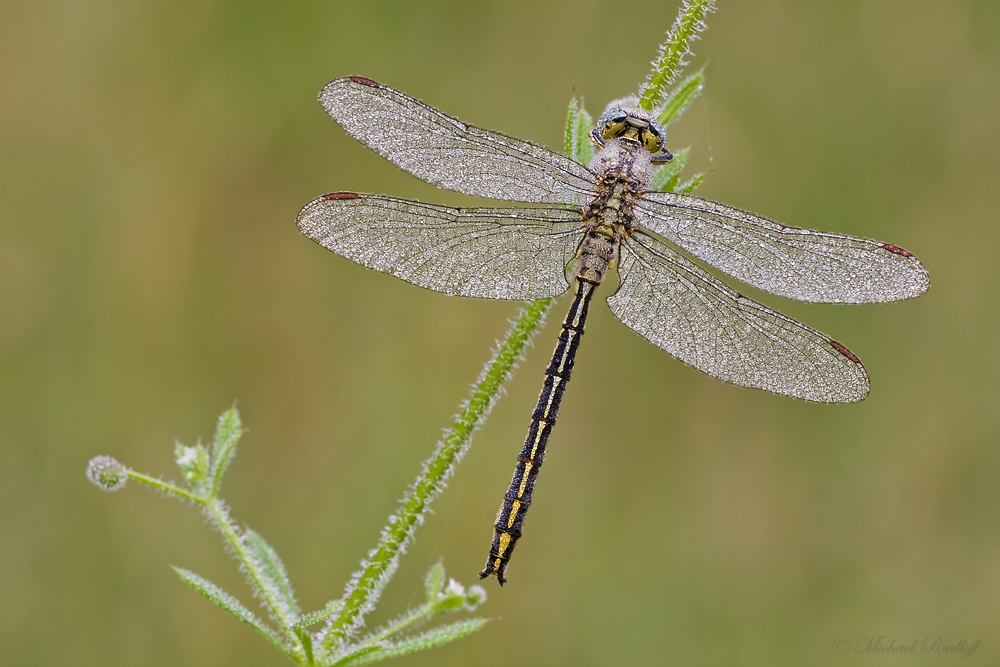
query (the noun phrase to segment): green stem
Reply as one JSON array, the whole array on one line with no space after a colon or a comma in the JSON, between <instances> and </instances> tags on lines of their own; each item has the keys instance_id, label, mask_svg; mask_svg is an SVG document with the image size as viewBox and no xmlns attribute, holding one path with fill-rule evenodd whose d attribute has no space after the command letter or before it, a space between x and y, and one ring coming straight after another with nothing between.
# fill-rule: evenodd
<instances>
[{"instance_id":1,"label":"green stem","mask_svg":"<svg viewBox=\"0 0 1000 667\"><path fill-rule=\"evenodd\" d=\"M690 43L697 37L697 33L704 29L703 17L713 9L713 0L688 0L683 4L654 65L653 71L643 88L639 104L641 108L651 112L662 99L664 88L669 85L680 68L684 64L681 59L690 52Z\"/></svg>"},{"instance_id":2,"label":"green stem","mask_svg":"<svg viewBox=\"0 0 1000 667\"><path fill-rule=\"evenodd\" d=\"M409 541L425 510L442 489L445 481L468 448L473 433L482 424L496 400L503 384L508 378L516 361L542 321L551 303L551 298L530 303L497 349L492 360L488 362L466 405L431 457L425 462L422 474L417 479L411 491L402 499L396 520L383 533L375 552L345 598L340 612L331 624L323 640L324 649L334 650L360 622L361 617L396 567L401 550Z\"/></svg>"},{"instance_id":3,"label":"green stem","mask_svg":"<svg viewBox=\"0 0 1000 667\"><path fill-rule=\"evenodd\" d=\"M127 472L128 477L137 481L144 483L160 490L168 492L201 505L207 506L207 502L201 498L184 489L159 479L128 469Z\"/></svg>"},{"instance_id":4,"label":"green stem","mask_svg":"<svg viewBox=\"0 0 1000 667\"><path fill-rule=\"evenodd\" d=\"M176 495L196 503L204 507L229 544L263 598L272 615L279 623L287 636L297 640L297 636L287 624L280 610L280 606L266 584L266 580L256 563L244 546L238 530L229 519L221 501L217 498L205 499L174 485L129 469L128 476L135 480Z\"/></svg>"},{"instance_id":5,"label":"green stem","mask_svg":"<svg viewBox=\"0 0 1000 667\"><path fill-rule=\"evenodd\" d=\"M207 502L202 502L213 521L219 529L243 566L268 608L272 616L279 624L287 637L299 645L300 640L287 623L281 611L281 607L266 582L266 578L259 569L256 562L246 549L238 529L230 520L221 499L213 499ZM297 652L301 651L301 646L296 646Z\"/></svg>"},{"instance_id":6,"label":"green stem","mask_svg":"<svg viewBox=\"0 0 1000 667\"><path fill-rule=\"evenodd\" d=\"M388 626L382 630L366 638L366 643L375 643L386 639L419 621L434 615L434 605L429 603L425 603Z\"/></svg>"}]
</instances>

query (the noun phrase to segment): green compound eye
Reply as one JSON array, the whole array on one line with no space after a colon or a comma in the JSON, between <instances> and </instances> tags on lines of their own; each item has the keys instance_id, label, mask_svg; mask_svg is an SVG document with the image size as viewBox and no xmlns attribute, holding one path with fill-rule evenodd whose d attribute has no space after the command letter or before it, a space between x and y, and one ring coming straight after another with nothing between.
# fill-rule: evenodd
<instances>
[{"instance_id":1,"label":"green compound eye","mask_svg":"<svg viewBox=\"0 0 1000 667\"><path fill-rule=\"evenodd\" d=\"M642 140L644 148L651 153L655 153L659 151L662 145L662 141L660 137L652 131L648 130L642 133Z\"/></svg>"},{"instance_id":2,"label":"green compound eye","mask_svg":"<svg viewBox=\"0 0 1000 667\"><path fill-rule=\"evenodd\" d=\"M622 121L618 122L609 122L602 131L602 136L606 139L622 136L627 126L627 122Z\"/></svg>"}]
</instances>

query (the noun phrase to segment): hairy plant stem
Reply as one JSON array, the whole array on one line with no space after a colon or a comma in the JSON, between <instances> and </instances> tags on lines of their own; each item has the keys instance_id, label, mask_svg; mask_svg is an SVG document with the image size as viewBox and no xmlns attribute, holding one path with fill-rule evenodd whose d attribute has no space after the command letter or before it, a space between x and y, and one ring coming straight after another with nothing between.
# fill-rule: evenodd
<instances>
[{"instance_id":1,"label":"hairy plant stem","mask_svg":"<svg viewBox=\"0 0 1000 667\"><path fill-rule=\"evenodd\" d=\"M127 472L128 477L158 489L175 495L203 506L207 506L207 502L202 498L188 491L170 483L157 478L153 477L128 469Z\"/></svg>"},{"instance_id":2,"label":"hairy plant stem","mask_svg":"<svg viewBox=\"0 0 1000 667\"><path fill-rule=\"evenodd\" d=\"M368 638L372 643L382 641L412 625L422 620L431 616L435 613L435 606L430 603L426 603L409 612L380 631L372 635Z\"/></svg>"},{"instance_id":3,"label":"hairy plant stem","mask_svg":"<svg viewBox=\"0 0 1000 667\"><path fill-rule=\"evenodd\" d=\"M202 506L212 521L220 531L238 559L247 575L252 581L274 619L280 624L287 637L292 638L297 637L280 612L280 606L255 560L246 549L239 530L230 520L224 504L218 497L204 498L162 480L129 469L127 474L134 479L169 493L174 494Z\"/></svg>"},{"instance_id":4,"label":"hairy plant stem","mask_svg":"<svg viewBox=\"0 0 1000 667\"><path fill-rule=\"evenodd\" d=\"M493 357L487 364L469 399L430 459L425 462L423 471L402 501L394 523L385 530L373 554L351 590L343 600L343 604L323 640L323 647L331 649L344 639L365 611L371 595L381 586L384 577L394 570L402 549L410 539L427 506L437 495L456 464L466 452L474 432L484 421L517 360L541 323L551 304L551 299L533 301L524 309L505 339L499 344Z\"/></svg>"},{"instance_id":5,"label":"hairy plant stem","mask_svg":"<svg viewBox=\"0 0 1000 667\"><path fill-rule=\"evenodd\" d=\"M280 605L267 581L267 577L261 572L259 565L246 549L240 531L230 520L225 506L220 499L214 497L203 503L211 519L220 530L264 601L272 617L281 627L286 637L298 641L297 636L287 622Z\"/></svg>"},{"instance_id":6,"label":"hairy plant stem","mask_svg":"<svg viewBox=\"0 0 1000 667\"><path fill-rule=\"evenodd\" d=\"M642 90L639 104L641 108L650 111L656 107L662 98L665 87L671 83L675 75L684 65L683 57L690 53L690 44L705 27L703 20L706 14L714 9L714 0L687 0L682 6L654 65L654 69Z\"/></svg>"}]
</instances>

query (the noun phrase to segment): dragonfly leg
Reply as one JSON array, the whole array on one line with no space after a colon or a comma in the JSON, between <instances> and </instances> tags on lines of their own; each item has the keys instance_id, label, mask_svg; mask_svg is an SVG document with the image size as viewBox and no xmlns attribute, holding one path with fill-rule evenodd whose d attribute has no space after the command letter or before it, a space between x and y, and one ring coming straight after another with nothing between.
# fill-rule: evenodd
<instances>
[{"instance_id":1,"label":"dragonfly leg","mask_svg":"<svg viewBox=\"0 0 1000 667\"><path fill-rule=\"evenodd\" d=\"M597 127L595 127L589 133L590 137L594 143L598 148L604 148L604 141Z\"/></svg>"},{"instance_id":2,"label":"dragonfly leg","mask_svg":"<svg viewBox=\"0 0 1000 667\"><path fill-rule=\"evenodd\" d=\"M672 161L674 157L670 151L664 148L658 153L650 156L650 161L655 164L663 164L668 163Z\"/></svg>"}]
</instances>

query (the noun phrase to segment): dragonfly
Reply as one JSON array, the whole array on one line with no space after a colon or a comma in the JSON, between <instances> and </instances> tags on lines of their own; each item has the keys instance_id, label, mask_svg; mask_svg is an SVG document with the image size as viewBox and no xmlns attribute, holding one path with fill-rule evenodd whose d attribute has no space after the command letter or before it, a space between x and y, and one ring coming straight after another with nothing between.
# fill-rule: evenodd
<instances>
[{"instance_id":1,"label":"dragonfly","mask_svg":"<svg viewBox=\"0 0 1000 667\"><path fill-rule=\"evenodd\" d=\"M590 135L596 150L588 166L533 143L469 125L396 90L364 77L353 76L330 81L318 95L323 108L348 134L418 179L456 192L523 205L499 207L454 208L377 195L342 192L327 193L306 204L296 219L301 232L328 250L367 267L443 294L506 300L549 299L575 288L510 484L497 515L488 560L479 578L495 575L501 586L531 502L533 490L573 367L593 294L612 271L617 273L618 287L605 299L614 317L680 361L726 382L816 402L847 403L863 400L871 387L860 359L841 343L740 293L697 264L696 259L764 292L807 302L844 303L889 302L918 296L929 288L928 272L912 254L895 244L786 226L730 206L691 195L649 190L656 166L671 160L663 127L644 109L612 108L601 116Z\"/></svg>"}]
</instances>

